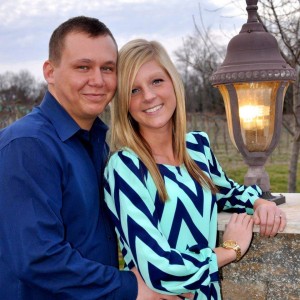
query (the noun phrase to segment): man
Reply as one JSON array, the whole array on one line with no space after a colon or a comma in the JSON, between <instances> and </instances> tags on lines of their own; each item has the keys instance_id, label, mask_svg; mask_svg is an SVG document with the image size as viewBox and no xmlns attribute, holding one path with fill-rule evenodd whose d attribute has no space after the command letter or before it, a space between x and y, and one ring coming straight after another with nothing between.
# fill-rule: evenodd
<instances>
[{"instance_id":1,"label":"man","mask_svg":"<svg viewBox=\"0 0 300 300\"><path fill-rule=\"evenodd\" d=\"M104 164L108 154L108 149L105 139L107 126L97 117L111 100L116 90L117 72L117 45L109 29L97 19L82 17L75 17L61 24L52 34L49 45L49 58L43 65L44 76L48 84L48 90L40 106L34 109L31 113L0 132L0 300L22 300L78 299L82 300L97 299L144 299L180 299L175 296L158 295L146 287L136 270L134 272L118 271L117 245L113 227L110 222L103 199L102 188L102 176Z\"/></svg>"}]
</instances>

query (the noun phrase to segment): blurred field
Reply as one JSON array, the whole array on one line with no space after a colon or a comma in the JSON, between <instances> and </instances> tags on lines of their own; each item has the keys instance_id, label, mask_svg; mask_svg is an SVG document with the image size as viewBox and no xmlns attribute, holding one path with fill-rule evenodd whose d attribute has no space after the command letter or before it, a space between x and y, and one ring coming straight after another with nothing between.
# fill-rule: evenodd
<instances>
[{"instance_id":1,"label":"blurred field","mask_svg":"<svg viewBox=\"0 0 300 300\"><path fill-rule=\"evenodd\" d=\"M219 162L229 177L240 183L243 183L245 172L246 174L248 168L244 162L242 157L238 150L235 148L230 140L225 116L205 115L191 114L193 115L188 115L188 131L195 130L205 131L209 136L212 148ZM271 191L274 192L287 192L290 154L290 149L292 138L285 128L282 128L280 140L277 146L269 158L265 167L270 177ZM298 171L297 179L297 192L300 192L300 171Z\"/></svg>"},{"instance_id":2,"label":"blurred field","mask_svg":"<svg viewBox=\"0 0 300 300\"><path fill-rule=\"evenodd\" d=\"M187 115L188 131L196 130L201 131L205 131L209 136L212 148L221 165L229 177L238 182L243 183L245 175L247 171L247 167L241 155L233 145L229 137L226 119L226 115L204 114L193 113ZM271 189L272 192L287 192L289 170L290 152L292 137L283 126L279 143L269 158L265 167L270 177ZM101 115L104 122L110 126L110 108L109 105ZM2 119L1 117L0 128L5 126L15 120L7 117ZM296 192L300 192L300 172L298 169L297 182L297 187ZM26 112L21 111L23 115ZM109 132L108 134L108 142L109 140ZM16 115L17 118L21 116Z\"/></svg>"}]
</instances>

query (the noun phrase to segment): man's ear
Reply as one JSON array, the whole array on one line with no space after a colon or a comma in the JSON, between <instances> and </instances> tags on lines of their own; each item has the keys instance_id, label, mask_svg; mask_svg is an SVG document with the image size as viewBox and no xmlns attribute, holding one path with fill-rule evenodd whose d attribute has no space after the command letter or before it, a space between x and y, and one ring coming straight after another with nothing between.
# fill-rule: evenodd
<instances>
[{"instance_id":1,"label":"man's ear","mask_svg":"<svg viewBox=\"0 0 300 300\"><path fill-rule=\"evenodd\" d=\"M48 84L53 84L54 82L54 67L52 63L48 60L46 60L43 65L43 71L44 77Z\"/></svg>"}]
</instances>

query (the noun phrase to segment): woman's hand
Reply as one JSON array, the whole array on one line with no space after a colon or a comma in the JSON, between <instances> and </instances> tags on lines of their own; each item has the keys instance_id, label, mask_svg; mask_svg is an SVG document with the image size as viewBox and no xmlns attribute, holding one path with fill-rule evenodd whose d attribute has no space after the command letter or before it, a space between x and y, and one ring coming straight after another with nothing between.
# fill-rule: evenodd
<instances>
[{"instance_id":1,"label":"woman's hand","mask_svg":"<svg viewBox=\"0 0 300 300\"><path fill-rule=\"evenodd\" d=\"M171 295L167 295L159 294L150 289L145 283L136 267L135 267L130 270L135 274L138 282L138 295L136 300L175 300L190 299L192 300L195 296L191 293L187 293L179 295L181 296Z\"/></svg>"},{"instance_id":2,"label":"woman's hand","mask_svg":"<svg viewBox=\"0 0 300 300\"><path fill-rule=\"evenodd\" d=\"M234 240L240 247L242 257L246 252L250 245L253 233L253 218L245 213L240 214L234 213L231 217L229 222L226 227L223 236L223 241ZM217 256L218 268L222 267L229 263L233 262L236 258L236 252L232 249L226 249L222 247L218 247L213 250Z\"/></svg>"},{"instance_id":3,"label":"woman's hand","mask_svg":"<svg viewBox=\"0 0 300 300\"><path fill-rule=\"evenodd\" d=\"M223 235L223 241L229 240L233 240L237 242L241 249L241 251L242 257L248 249L249 248L252 237L253 231L253 221L252 216L247 215L246 213L242 213L240 214L234 213L231 217L229 222L227 225Z\"/></svg>"},{"instance_id":4,"label":"woman's hand","mask_svg":"<svg viewBox=\"0 0 300 300\"><path fill-rule=\"evenodd\" d=\"M273 202L259 198L255 201L254 206L254 215L253 213L254 224L260 226L260 236L273 237L279 232L282 232L286 225L286 216L284 212Z\"/></svg>"}]
</instances>

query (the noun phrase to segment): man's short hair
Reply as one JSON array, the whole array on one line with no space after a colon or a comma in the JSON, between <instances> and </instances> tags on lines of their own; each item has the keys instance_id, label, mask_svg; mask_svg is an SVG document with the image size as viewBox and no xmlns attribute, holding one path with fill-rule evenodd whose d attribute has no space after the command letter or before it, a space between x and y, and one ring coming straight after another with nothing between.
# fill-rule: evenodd
<instances>
[{"instance_id":1,"label":"man's short hair","mask_svg":"<svg viewBox=\"0 0 300 300\"><path fill-rule=\"evenodd\" d=\"M93 37L103 36L107 35L111 37L115 44L117 49L117 44L113 35L106 25L100 21L98 19L84 16L80 16L69 19L57 27L52 34L49 43L49 60L54 63L59 64L61 59L62 52L64 47L64 42L67 35L71 33L86 33L88 36Z\"/></svg>"}]
</instances>

